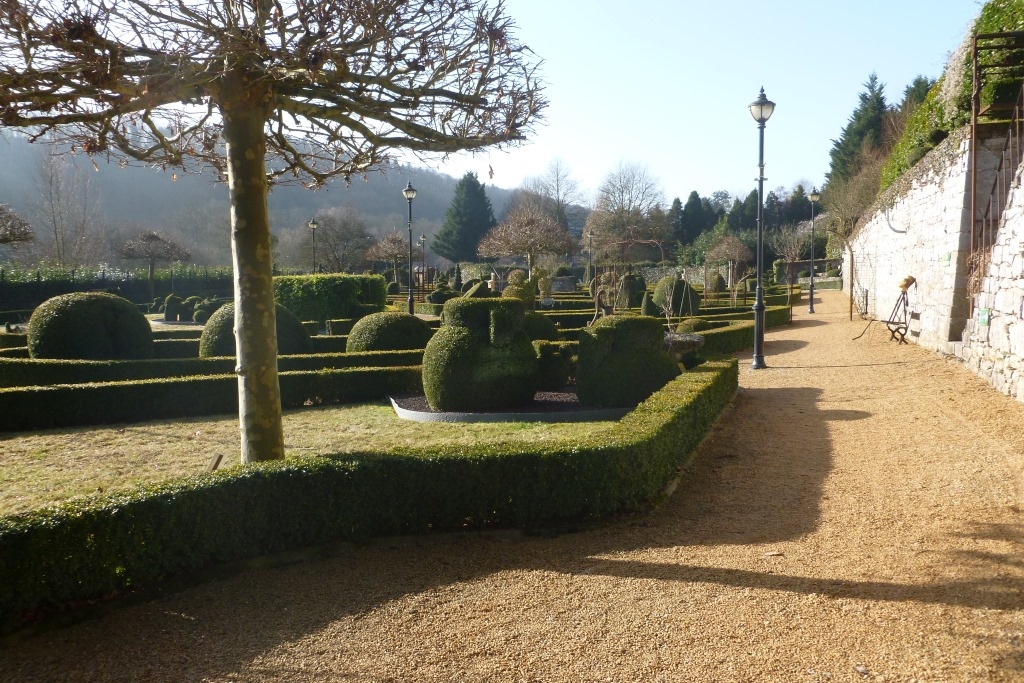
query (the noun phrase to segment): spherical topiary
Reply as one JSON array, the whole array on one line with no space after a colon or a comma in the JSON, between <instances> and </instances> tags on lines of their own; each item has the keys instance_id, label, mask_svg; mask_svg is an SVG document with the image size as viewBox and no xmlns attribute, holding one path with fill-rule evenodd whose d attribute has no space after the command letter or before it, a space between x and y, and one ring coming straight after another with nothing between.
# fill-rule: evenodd
<instances>
[{"instance_id":1,"label":"spherical topiary","mask_svg":"<svg viewBox=\"0 0 1024 683\"><path fill-rule=\"evenodd\" d=\"M635 406L680 373L679 367L663 349L664 329L660 321L651 317L611 315L600 319L590 327L583 329L580 334L576 382L578 400L582 405L612 407Z\"/></svg>"},{"instance_id":2,"label":"spherical topiary","mask_svg":"<svg viewBox=\"0 0 1024 683\"><path fill-rule=\"evenodd\" d=\"M62 295L49 299L36 308L30 317L27 341L30 357L37 358L102 360L147 358L152 355L153 343L150 323L136 306L122 297L107 293L85 292Z\"/></svg>"},{"instance_id":3,"label":"spherical topiary","mask_svg":"<svg viewBox=\"0 0 1024 683\"><path fill-rule=\"evenodd\" d=\"M233 330L235 303L227 303L218 308L207 321L200 339L199 350L199 357L236 356L235 336ZM308 334L299 319L287 309L276 303L275 313L276 317L276 332L279 355L310 353L312 349Z\"/></svg>"},{"instance_id":4,"label":"spherical topiary","mask_svg":"<svg viewBox=\"0 0 1024 683\"><path fill-rule=\"evenodd\" d=\"M697 314L700 306L700 295L685 281L672 276L666 276L657 283L652 298L655 305L664 311L667 307L674 316Z\"/></svg>"},{"instance_id":5,"label":"spherical topiary","mask_svg":"<svg viewBox=\"0 0 1024 683\"><path fill-rule=\"evenodd\" d=\"M391 295L398 295L401 291L401 286L396 282L392 281L387 284L386 294Z\"/></svg>"},{"instance_id":6,"label":"spherical topiary","mask_svg":"<svg viewBox=\"0 0 1024 683\"><path fill-rule=\"evenodd\" d=\"M533 346L522 328L524 309L522 302L512 299L459 297L446 302L443 313L444 323L428 343L424 352L422 373L424 390L428 403L434 410L453 411L475 411L511 408L528 404L536 393L537 361Z\"/></svg>"},{"instance_id":7,"label":"spherical topiary","mask_svg":"<svg viewBox=\"0 0 1024 683\"><path fill-rule=\"evenodd\" d=\"M363 317L354 324L348 336L346 347L346 352L423 349L434 332L426 322L416 316L400 312L378 312Z\"/></svg>"},{"instance_id":8,"label":"spherical topiary","mask_svg":"<svg viewBox=\"0 0 1024 683\"><path fill-rule=\"evenodd\" d=\"M558 328L548 315L534 311L527 311L524 316L524 331L531 340L538 340L559 341Z\"/></svg>"},{"instance_id":9,"label":"spherical topiary","mask_svg":"<svg viewBox=\"0 0 1024 683\"><path fill-rule=\"evenodd\" d=\"M428 303L437 304L442 304L450 299L460 295L459 293L452 289L447 287L439 287L430 292L425 298Z\"/></svg>"}]
</instances>

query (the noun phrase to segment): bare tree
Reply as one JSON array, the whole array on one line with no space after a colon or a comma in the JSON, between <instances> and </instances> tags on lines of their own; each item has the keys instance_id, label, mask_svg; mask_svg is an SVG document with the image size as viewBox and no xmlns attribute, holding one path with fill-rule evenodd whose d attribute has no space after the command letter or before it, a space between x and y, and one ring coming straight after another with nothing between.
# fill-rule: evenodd
<instances>
[{"instance_id":1,"label":"bare tree","mask_svg":"<svg viewBox=\"0 0 1024 683\"><path fill-rule=\"evenodd\" d=\"M399 268L400 264L409 262L409 244L406 237L400 231L394 230L375 242L366 252L366 258L373 261L381 261L393 263L394 282L399 283ZM418 247L414 244L413 259L419 255L414 250Z\"/></svg>"},{"instance_id":2,"label":"bare tree","mask_svg":"<svg viewBox=\"0 0 1024 683\"><path fill-rule=\"evenodd\" d=\"M72 269L87 264L95 263L103 252L102 227L96 194L93 185L75 165L70 163L53 148L48 146L41 156L36 172L35 183L37 194L35 201L36 212L42 225L40 238L36 245L37 256L42 260L48 260L62 268Z\"/></svg>"},{"instance_id":3,"label":"bare tree","mask_svg":"<svg viewBox=\"0 0 1024 683\"><path fill-rule=\"evenodd\" d=\"M418 154L483 148L522 140L544 107L529 51L512 37L513 24L500 2L492 7L481 0L30 0L0 1L0 125L32 129L32 140L51 132L87 154L172 169L211 170L227 182L230 194L242 462L284 458L267 202L268 183L293 179L316 189L333 177L349 178L389 161L389 150L406 149Z\"/></svg>"},{"instance_id":4,"label":"bare tree","mask_svg":"<svg viewBox=\"0 0 1024 683\"><path fill-rule=\"evenodd\" d=\"M645 167L633 164L621 164L617 170L609 174L598 191L597 202L584 227L583 240L588 246L592 238L596 252L623 260L631 247L638 245L646 245L658 248L664 260L664 245L668 235L668 226L664 212L659 209L664 197L656 180L652 178Z\"/></svg>"},{"instance_id":5,"label":"bare tree","mask_svg":"<svg viewBox=\"0 0 1024 683\"><path fill-rule=\"evenodd\" d=\"M14 211L10 206L0 203L0 245L15 245L33 240L34 236L30 223Z\"/></svg>"},{"instance_id":6,"label":"bare tree","mask_svg":"<svg viewBox=\"0 0 1024 683\"><path fill-rule=\"evenodd\" d=\"M574 242L568 231L546 212L536 205L527 205L516 210L508 216L504 222L488 231L481 240L478 246L478 254L484 258L519 257L526 257L529 278L533 277L535 257L543 253L566 253L572 249Z\"/></svg>"},{"instance_id":7,"label":"bare tree","mask_svg":"<svg viewBox=\"0 0 1024 683\"><path fill-rule=\"evenodd\" d=\"M155 266L157 262L183 261L191 258L191 253L186 249L160 233L151 230L141 232L123 243L120 249L120 256L125 259L132 260L145 260L148 264L149 296L154 297L154 276Z\"/></svg>"},{"instance_id":8,"label":"bare tree","mask_svg":"<svg viewBox=\"0 0 1024 683\"><path fill-rule=\"evenodd\" d=\"M369 234L365 223L357 211L351 207L333 207L327 210L319 212L316 216L317 227L315 236L310 234L304 242L312 251L312 239L316 239L316 252L318 265L328 272L349 272L364 260L373 238Z\"/></svg>"},{"instance_id":9,"label":"bare tree","mask_svg":"<svg viewBox=\"0 0 1024 683\"><path fill-rule=\"evenodd\" d=\"M769 241L775 252L783 257L787 261L788 281L790 288L793 284L795 263L799 258L805 246L809 241L810 236L808 232L800 230L796 225L788 224L783 226L769 237Z\"/></svg>"},{"instance_id":10,"label":"bare tree","mask_svg":"<svg viewBox=\"0 0 1024 683\"><path fill-rule=\"evenodd\" d=\"M735 283L738 264L749 262L753 256L751 250L738 238L732 235L726 235L716 240L705 256L706 262L726 262L729 266L729 287Z\"/></svg>"},{"instance_id":11,"label":"bare tree","mask_svg":"<svg viewBox=\"0 0 1024 683\"><path fill-rule=\"evenodd\" d=\"M567 231L574 222L580 220L579 212L584 199L577 182L571 177L569 170L563 161L557 160L551 162L544 174L526 179L510 200L506 213L510 214L518 208L533 205L551 217Z\"/></svg>"}]
</instances>

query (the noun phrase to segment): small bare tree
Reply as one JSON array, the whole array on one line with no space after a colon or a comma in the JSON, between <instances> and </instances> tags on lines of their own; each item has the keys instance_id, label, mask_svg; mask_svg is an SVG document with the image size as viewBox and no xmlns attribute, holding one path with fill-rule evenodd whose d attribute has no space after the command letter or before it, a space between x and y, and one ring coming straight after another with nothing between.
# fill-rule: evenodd
<instances>
[{"instance_id":1,"label":"small bare tree","mask_svg":"<svg viewBox=\"0 0 1024 683\"><path fill-rule=\"evenodd\" d=\"M796 225L787 224L771 235L769 239L771 245L777 254L781 255L787 262L788 283L791 291L795 276L795 263L800 257L810 238L809 232L801 230Z\"/></svg>"},{"instance_id":2,"label":"small bare tree","mask_svg":"<svg viewBox=\"0 0 1024 683\"><path fill-rule=\"evenodd\" d=\"M328 272L349 272L364 260L367 252L372 243L372 239L360 214L353 207L334 207L316 214L317 227L315 236L317 260L321 268ZM310 234L304 242L312 249L314 236Z\"/></svg>"},{"instance_id":3,"label":"small bare tree","mask_svg":"<svg viewBox=\"0 0 1024 683\"><path fill-rule=\"evenodd\" d=\"M394 276L394 282L398 283L399 268L400 264L408 262L409 258L409 244L406 237L396 230L393 230L375 243L366 251L366 258L373 261L381 261L393 264ZM413 259L419 254L414 250L418 247L414 244Z\"/></svg>"},{"instance_id":4,"label":"small bare tree","mask_svg":"<svg viewBox=\"0 0 1024 683\"><path fill-rule=\"evenodd\" d=\"M154 279L156 263L161 262L183 261L191 258L191 253L187 249L176 243L169 238L155 231L143 231L123 243L120 249L120 256L125 259L146 261L148 265L149 294L152 299L154 295Z\"/></svg>"},{"instance_id":5,"label":"small bare tree","mask_svg":"<svg viewBox=\"0 0 1024 683\"><path fill-rule=\"evenodd\" d=\"M539 206L528 204L512 212L505 221L487 232L478 245L478 254L485 258L505 258L523 257L527 259L528 277L533 278L535 257L543 253L566 253L573 248L574 240L565 228Z\"/></svg>"},{"instance_id":6,"label":"small bare tree","mask_svg":"<svg viewBox=\"0 0 1024 683\"><path fill-rule=\"evenodd\" d=\"M15 245L33 240L34 236L30 223L14 211L10 206L0 203L0 245Z\"/></svg>"}]
</instances>

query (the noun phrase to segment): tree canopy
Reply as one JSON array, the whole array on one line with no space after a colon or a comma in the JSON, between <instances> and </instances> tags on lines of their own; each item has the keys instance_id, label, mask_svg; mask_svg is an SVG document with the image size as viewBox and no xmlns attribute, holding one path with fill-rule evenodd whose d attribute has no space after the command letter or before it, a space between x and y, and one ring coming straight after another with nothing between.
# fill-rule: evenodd
<instances>
[{"instance_id":1,"label":"tree canopy","mask_svg":"<svg viewBox=\"0 0 1024 683\"><path fill-rule=\"evenodd\" d=\"M481 239L496 223L492 207L484 187L473 172L467 172L455 187L453 199L446 213L445 221L432 246L434 252L453 262L477 261L477 248Z\"/></svg>"},{"instance_id":2,"label":"tree canopy","mask_svg":"<svg viewBox=\"0 0 1024 683\"><path fill-rule=\"evenodd\" d=\"M423 153L476 149L523 140L544 107L531 53L512 36L513 24L501 3L491 6L481 0L229 0L219 3L197 0L5 0L0 3L0 126L29 128L32 140L50 136L86 154L125 163L136 161L166 169L209 170L228 183L230 199L242 462L285 457L279 390L267 194L269 182L295 181L316 189L333 177L349 178L387 162L394 149Z\"/></svg>"},{"instance_id":3,"label":"tree canopy","mask_svg":"<svg viewBox=\"0 0 1024 683\"><path fill-rule=\"evenodd\" d=\"M512 212L504 222L493 228L481 239L478 248L479 255L486 258L513 257L526 257L529 276L533 277L534 260L537 255L545 253L563 254L571 251L574 245L574 240L565 227L540 207L535 205L526 205Z\"/></svg>"},{"instance_id":4,"label":"tree canopy","mask_svg":"<svg viewBox=\"0 0 1024 683\"><path fill-rule=\"evenodd\" d=\"M0 245L9 244L16 244L33 240L33 233L30 225L28 221L18 214L6 204L0 204Z\"/></svg>"},{"instance_id":5,"label":"tree canopy","mask_svg":"<svg viewBox=\"0 0 1024 683\"><path fill-rule=\"evenodd\" d=\"M859 159L863 146L880 147L883 141L885 118L888 110L884 92L884 84L879 82L876 74L872 73L864 85L865 89L859 96L858 104L840 135L839 139L833 141L833 146L830 152L830 170L827 175L827 181L848 179L859 171Z\"/></svg>"}]
</instances>

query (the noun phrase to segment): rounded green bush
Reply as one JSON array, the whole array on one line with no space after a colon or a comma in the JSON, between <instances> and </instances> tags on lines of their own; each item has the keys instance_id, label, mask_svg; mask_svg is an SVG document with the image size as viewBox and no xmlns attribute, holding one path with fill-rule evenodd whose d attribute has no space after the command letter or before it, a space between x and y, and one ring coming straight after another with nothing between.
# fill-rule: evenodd
<instances>
[{"instance_id":1,"label":"rounded green bush","mask_svg":"<svg viewBox=\"0 0 1024 683\"><path fill-rule=\"evenodd\" d=\"M474 411L503 409L528 405L536 391L538 365L533 345L523 330L524 308L522 302L512 299L459 297L446 302L443 313L444 323L427 344L423 358L423 385L428 404L435 410L450 411Z\"/></svg>"},{"instance_id":2,"label":"rounded green bush","mask_svg":"<svg viewBox=\"0 0 1024 683\"><path fill-rule=\"evenodd\" d=\"M708 330L723 328L728 326L730 322L724 321L711 321L700 318L694 318L680 322L676 327L675 332L683 334L690 334Z\"/></svg>"},{"instance_id":3,"label":"rounded green bush","mask_svg":"<svg viewBox=\"0 0 1024 683\"><path fill-rule=\"evenodd\" d=\"M199 351L199 358L213 357L236 356L235 338L233 329L235 308L234 303L226 303L218 308L208 319L200 338ZM299 319L281 304L276 304L275 312L278 355L286 355L312 353L312 348L309 336Z\"/></svg>"},{"instance_id":4,"label":"rounded green bush","mask_svg":"<svg viewBox=\"0 0 1024 683\"><path fill-rule=\"evenodd\" d=\"M654 303L659 309L663 309L669 302L671 295L671 315L693 315L699 310L701 298L699 294L685 281L672 276L666 276L657 282L652 299Z\"/></svg>"},{"instance_id":5,"label":"rounded green bush","mask_svg":"<svg viewBox=\"0 0 1024 683\"><path fill-rule=\"evenodd\" d=\"M526 311L524 318L524 331L531 340L536 340L559 341L558 329L550 317L541 313L533 311Z\"/></svg>"},{"instance_id":6,"label":"rounded green bush","mask_svg":"<svg viewBox=\"0 0 1024 683\"><path fill-rule=\"evenodd\" d=\"M391 295L398 295L401 291L401 286L396 282L392 281L387 284L386 294Z\"/></svg>"},{"instance_id":7,"label":"rounded green bush","mask_svg":"<svg viewBox=\"0 0 1024 683\"><path fill-rule=\"evenodd\" d=\"M433 332L427 323L416 316L401 312L378 312L363 317L354 324L348 336L346 347L346 352L424 349Z\"/></svg>"},{"instance_id":8,"label":"rounded green bush","mask_svg":"<svg viewBox=\"0 0 1024 683\"><path fill-rule=\"evenodd\" d=\"M623 276L619 283L616 299L616 308L633 308L641 305L643 296L646 289L646 283L643 277L635 274L630 273Z\"/></svg>"},{"instance_id":9,"label":"rounded green bush","mask_svg":"<svg viewBox=\"0 0 1024 683\"><path fill-rule=\"evenodd\" d=\"M124 298L109 293L83 292L61 295L47 300L34 310L30 318L27 342L30 358L41 358L99 360L138 359L152 357L153 340L150 322L136 306Z\"/></svg>"},{"instance_id":10,"label":"rounded green bush","mask_svg":"<svg viewBox=\"0 0 1024 683\"><path fill-rule=\"evenodd\" d=\"M176 322L183 302L182 298L172 293L165 298L164 303L164 320L168 322Z\"/></svg>"},{"instance_id":11,"label":"rounded green bush","mask_svg":"<svg viewBox=\"0 0 1024 683\"><path fill-rule=\"evenodd\" d=\"M635 406L681 373L680 369L663 348L664 328L659 320L650 317L613 315L599 319L593 326L583 329L580 334L576 382L577 397L580 403L587 406L620 407Z\"/></svg>"},{"instance_id":12,"label":"rounded green bush","mask_svg":"<svg viewBox=\"0 0 1024 683\"><path fill-rule=\"evenodd\" d=\"M439 287L430 292L425 298L428 303L437 304L442 304L450 299L460 295L461 294L448 287Z\"/></svg>"}]
</instances>

